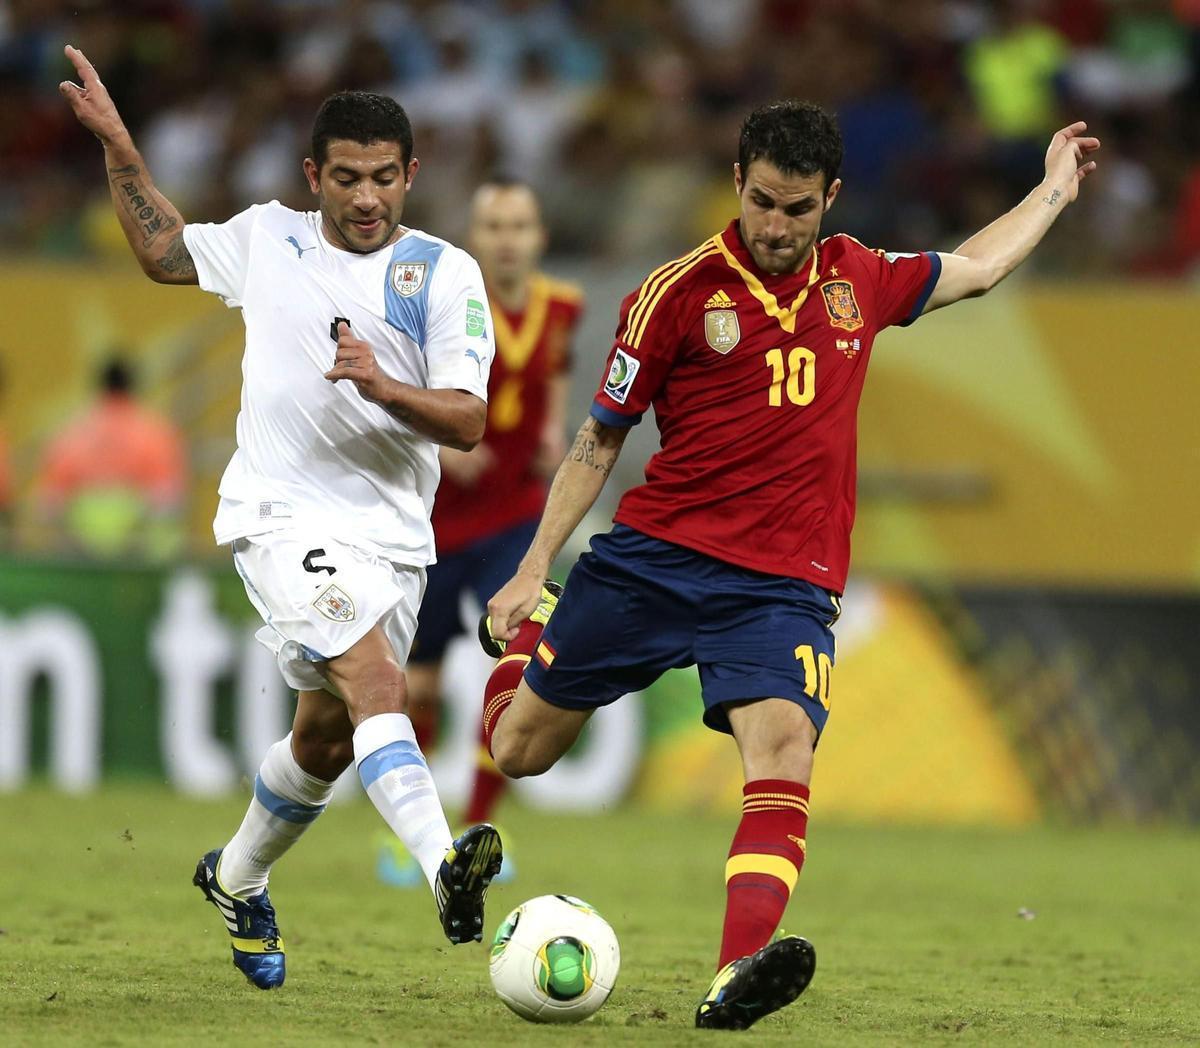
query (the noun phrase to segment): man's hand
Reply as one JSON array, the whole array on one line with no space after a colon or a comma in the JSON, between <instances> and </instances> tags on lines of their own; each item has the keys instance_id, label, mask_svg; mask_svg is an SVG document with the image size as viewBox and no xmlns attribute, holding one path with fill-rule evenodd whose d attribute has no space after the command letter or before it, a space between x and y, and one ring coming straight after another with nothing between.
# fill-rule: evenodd
<instances>
[{"instance_id":1,"label":"man's hand","mask_svg":"<svg viewBox=\"0 0 1200 1048\"><path fill-rule=\"evenodd\" d=\"M496 455L486 444L480 443L470 451L466 452L443 446L438 453L443 474L462 487L474 487L481 476L489 470L497 461Z\"/></svg>"},{"instance_id":2,"label":"man's hand","mask_svg":"<svg viewBox=\"0 0 1200 1048\"><path fill-rule=\"evenodd\" d=\"M488 604L491 634L495 639L506 642L513 639L517 633L517 627L534 612L540 599L545 573L532 574L520 570L492 597Z\"/></svg>"},{"instance_id":3,"label":"man's hand","mask_svg":"<svg viewBox=\"0 0 1200 1048\"><path fill-rule=\"evenodd\" d=\"M368 401L379 403L386 399L387 391L393 380L380 369L369 345L352 334L348 324L343 321L338 323L338 339L334 367L323 376L334 383L342 379L348 379L354 382L361 396Z\"/></svg>"},{"instance_id":4,"label":"man's hand","mask_svg":"<svg viewBox=\"0 0 1200 1048\"><path fill-rule=\"evenodd\" d=\"M82 86L70 81L62 81L59 86L60 92L67 101L80 123L106 144L128 135L126 128L108 92L95 69L83 53L71 45L67 45L63 51L73 65Z\"/></svg>"},{"instance_id":5,"label":"man's hand","mask_svg":"<svg viewBox=\"0 0 1200 1048\"><path fill-rule=\"evenodd\" d=\"M1065 197L1065 203L1072 203L1077 198L1081 181L1097 167L1096 161L1087 159L1100 148L1099 138L1082 136L1088 127L1085 122L1079 121L1060 130L1052 138L1045 160L1046 181L1049 191L1045 202L1055 206L1061 197Z\"/></svg>"}]
</instances>

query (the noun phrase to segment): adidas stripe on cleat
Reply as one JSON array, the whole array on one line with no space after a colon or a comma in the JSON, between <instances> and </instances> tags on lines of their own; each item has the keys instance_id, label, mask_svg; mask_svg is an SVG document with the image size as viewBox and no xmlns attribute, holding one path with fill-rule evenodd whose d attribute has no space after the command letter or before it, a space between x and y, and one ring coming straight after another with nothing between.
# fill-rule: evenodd
<instances>
[{"instance_id":1,"label":"adidas stripe on cleat","mask_svg":"<svg viewBox=\"0 0 1200 1048\"><path fill-rule=\"evenodd\" d=\"M527 620L545 626L556 607L564 589L561 585L551 580L546 580L543 584L538 604ZM506 648L506 643L492 636L490 616L486 613L480 618L478 634L482 648L490 657L498 659L504 655Z\"/></svg>"},{"instance_id":2,"label":"adidas stripe on cleat","mask_svg":"<svg viewBox=\"0 0 1200 1048\"><path fill-rule=\"evenodd\" d=\"M808 941L798 936L784 935L749 956L735 959L719 971L696 1012L695 1023L698 1028L741 1030L792 1002L808 987L815 970L815 951Z\"/></svg>"},{"instance_id":3,"label":"adidas stripe on cleat","mask_svg":"<svg viewBox=\"0 0 1200 1048\"><path fill-rule=\"evenodd\" d=\"M443 860L434 884L435 895L444 932L452 945L473 941L482 941L484 904L488 887L500 870L503 861L502 844L498 831L490 824L482 823L468 829L454 841Z\"/></svg>"},{"instance_id":4,"label":"adidas stripe on cleat","mask_svg":"<svg viewBox=\"0 0 1200 1048\"><path fill-rule=\"evenodd\" d=\"M203 856L196 865L193 882L221 914L230 935L234 966L256 987L267 990L281 986L285 978L285 962L284 945L277 926L275 913L266 889L244 901L232 896L220 887L216 872L222 849L216 849Z\"/></svg>"}]
</instances>

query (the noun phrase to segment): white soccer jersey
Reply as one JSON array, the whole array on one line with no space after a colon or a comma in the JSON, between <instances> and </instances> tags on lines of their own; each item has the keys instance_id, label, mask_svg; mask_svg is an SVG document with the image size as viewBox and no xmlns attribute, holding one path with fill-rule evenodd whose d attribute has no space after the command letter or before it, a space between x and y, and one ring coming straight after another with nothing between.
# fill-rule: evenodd
<instances>
[{"instance_id":1,"label":"white soccer jersey","mask_svg":"<svg viewBox=\"0 0 1200 1048\"><path fill-rule=\"evenodd\" d=\"M183 233L202 287L244 313L246 343L236 451L221 480L214 530L218 544L285 527L309 527L379 551L392 561L422 567L435 559L430 514L440 473L435 445L362 397L349 379L332 384L322 376L334 365L337 319L347 320L355 336L368 342L381 368L394 379L420 387L462 389L485 400L494 346L492 324L479 266L466 252L423 232L409 229L397 242L366 255L333 247L322 234L320 212L299 213L274 201L251 207L223 224L187 224Z\"/></svg>"}]
</instances>

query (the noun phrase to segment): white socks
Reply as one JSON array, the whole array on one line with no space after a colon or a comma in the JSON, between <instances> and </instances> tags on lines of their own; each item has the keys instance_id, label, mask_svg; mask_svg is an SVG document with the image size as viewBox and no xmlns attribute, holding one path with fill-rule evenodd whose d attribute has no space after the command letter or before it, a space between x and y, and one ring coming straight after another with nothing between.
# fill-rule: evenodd
<instances>
[{"instance_id":1,"label":"white socks","mask_svg":"<svg viewBox=\"0 0 1200 1048\"><path fill-rule=\"evenodd\" d=\"M453 841L432 777L417 743L412 723L406 714L388 713L371 717L360 723L353 735L355 758L361 782L374 805L420 866L432 888L441 862Z\"/></svg>"},{"instance_id":2,"label":"white socks","mask_svg":"<svg viewBox=\"0 0 1200 1048\"><path fill-rule=\"evenodd\" d=\"M290 733L268 750L254 784L254 795L240 828L223 850L218 864L218 883L228 894L244 899L256 894L266 886L271 866L303 833L324 809L335 785L311 776L300 767L293 756Z\"/></svg>"}]
</instances>

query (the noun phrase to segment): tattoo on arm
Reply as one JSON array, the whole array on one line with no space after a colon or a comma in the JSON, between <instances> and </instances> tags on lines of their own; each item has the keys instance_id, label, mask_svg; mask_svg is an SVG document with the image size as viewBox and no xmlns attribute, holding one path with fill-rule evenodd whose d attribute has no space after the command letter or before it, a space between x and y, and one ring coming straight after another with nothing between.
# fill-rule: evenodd
<instances>
[{"instance_id":1,"label":"tattoo on arm","mask_svg":"<svg viewBox=\"0 0 1200 1048\"><path fill-rule=\"evenodd\" d=\"M185 279L193 279L197 277L197 273L194 262L186 245L182 231L175 235L157 264L159 269L166 273Z\"/></svg>"},{"instance_id":2,"label":"tattoo on arm","mask_svg":"<svg viewBox=\"0 0 1200 1048\"><path fill-rule=\"evenodd\" d=\"M1043 197L1043 202L1050 206L1055 206L1062 194L1060 190L1054 189L1049 197Z\"/></svg>"},{"instance_id":3,"label":"tattoo on arm","mask_svg":"<svg viewBox=\"0 0 1200 1048\"><path fill-rule=\"evenodd\" d=\"M584 423L577 434L569 455L570 460L584 465L607 477L615 464L620 448L620 442L615 447L599 442L596 437L600 425L590 416Z\"/></svg>"},{"instance_id":4,"label":"tattoo on arm","mask_svg":"<svg viewBox=\"0 0 1200 1048\"><path fill-rule=\"evenodd\" d=\"M159 207L145 186L140 168L133 164L114 169L109 168L110 181L116 188L117 195L124 205L126 211L136 224L143 239L143 247L150 248L160 235L176 227L178 223L174 217L169 216Z\"/></svg>"}]
</instances>

